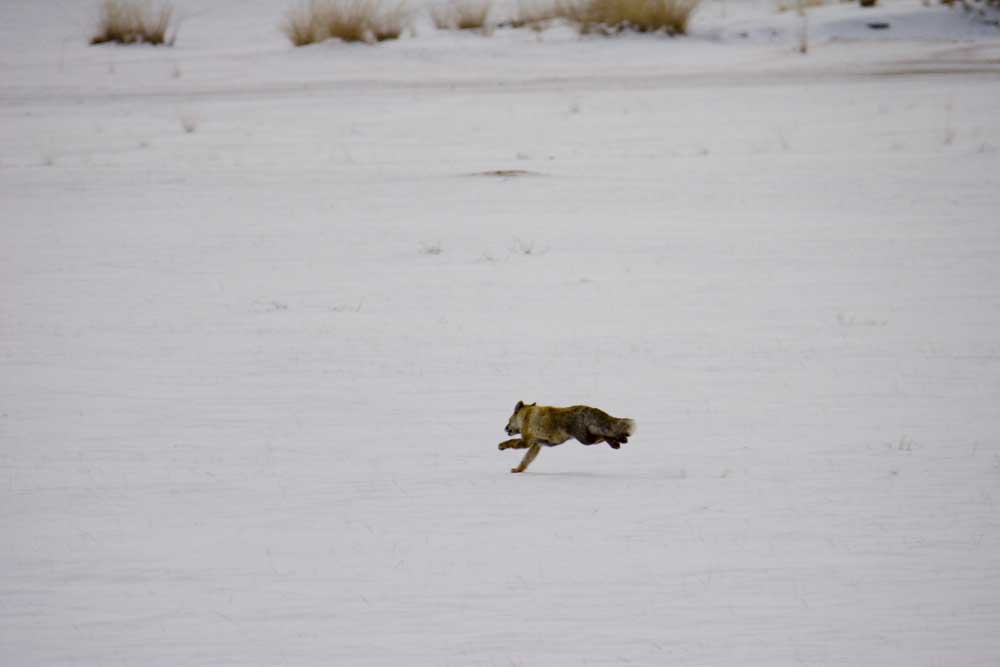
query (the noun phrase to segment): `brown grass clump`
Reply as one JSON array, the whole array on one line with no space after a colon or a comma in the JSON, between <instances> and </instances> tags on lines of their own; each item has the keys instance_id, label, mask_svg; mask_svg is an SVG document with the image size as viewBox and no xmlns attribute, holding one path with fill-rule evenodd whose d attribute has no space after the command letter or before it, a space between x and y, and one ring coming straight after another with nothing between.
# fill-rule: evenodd
<instances>
[{"instance_id":1,"label":"brown grass clump","mask_svg":"<svg viewBox=\"0 0 1000 667\"><path fill-rule=\"evenodd\" d=\"M90 40L91 45L112 42L127 44L137 44L141 43L173 45L176 37L176 30L169 37L167 34L173 18L173 7L165 3L155 10L149 0L103 0L97 33Z\"/></svg>"},{"instance_id":2,"label":"brown grass clump","mask_svg":"<svg viewBox=\"0 0 1000 667\"><path fill-rule=\"evenodd\" d=\"M810 9L824 6L827 4L827 0L786 0L778 3L775 10L779 13L782 13L790 11L800 11L804 9Z\"/></svg>"},{"instance_id":3,"label":"brown grass clump","mask_svg":"<svg viewBox=\"0 0 1000 667\"><path fill-rule=\"evenodd\" d=\"M336 38L349 42L360 42L371 43L398 38L410 24L411 15L404 1L380 0L312 0L307 4L302 4L290 10L282 27L284 33L295 46L302 46Z\"/></svg>"},{"instance_id":4,"label":"brown grass clump","mask_svg":"<svg viewBox=\"0 0 1000 667\"><path fill-rule=\"evenodd\" d=\"M561 20L575 22L580 11L581 4L579 0L521 0L515 4L513 15L500 23L503 27L543 29L554 22Z\"/></svg>"},{"instance_id":5,"label":"brown grass clump","mask_svg":"<svg viewBox=\"0 0 1000 667\"><path fill-rule=\"evenodd\" d=\"M518 5L516 16L508 25L516 28L521 27L527 27L537 30L542 30L560 21L575 25L583 31L586 20L592 0L551 0L545 1L533 0L521 0Z\"/></svg>"},{"instance_id":6,"label":"brown grass clump","mask_svg":"<svg viewBox=\"0 0 1000 667\"><path fill-rule=\"evenodd\" d=\"M661 32L672 35L686 34L690 18L701 0L518 0L513 17L498 23L501 27L527 27L542 29L555 22L562 21L575 25L584 33L613 34L629 30L639 32Z\"/></svg>"},{"instance_id":7,"label":"brown grass clump","mask_svg":"<svg viewBox=\"0 0 1000 667\"><path fill-rule=\"evenodd\" d=\"M689 20L701 0L589 0L579 11L575 19L580 23L582 31L609 33L631 30L639 32L662 32L672 35L686 35Z\"/></svg>"},{"instance_id":8,"label":"brown grass clump","mask_svg":"<svg viewBox=\"0 0 1000 667\"><path fill-rule=\"evenodd\" d=\"M431 8L431 17L437 29L456 30L481 30L488 33L493 29L489 21L493 5L487 0L460 0L446 5L436 5Z\"/></svg>"}]
</instances>

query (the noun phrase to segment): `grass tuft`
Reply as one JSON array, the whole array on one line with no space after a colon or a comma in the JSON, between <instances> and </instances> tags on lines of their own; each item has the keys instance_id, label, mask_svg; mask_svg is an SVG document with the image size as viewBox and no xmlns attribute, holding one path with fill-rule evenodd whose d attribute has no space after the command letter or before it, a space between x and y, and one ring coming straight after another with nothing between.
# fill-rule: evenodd
<instances>
[{"instance_id":1,"label":"grass tuft","mask_svg":"<svg viewBox=\"0 0 1000 667\"><path fill-rule=\"evenodd\" d=\"M543 29L560 20L578 24L584 7L578 0L522 0L516 4L514 15L508 20L502 23L503 27Z\"/></svg>"},{"instance_id":2,"label":"grass tuft","mask_svg":"<svg viewBox=\"0 0 1000 667\"><path fill-rule=\"evenodd\" d=\"M451 2L445 5L439 4L431 7L431 17L434 24L438 29L451 30L480 30L486 33L492 32L492 26L490 22L492 5L488 0L460 0L456 2Z\"/></svg>"},{"instance_id":3,"label":"grass tuft","mask_svg":"<svg viewBox=\"0 0 1000 667\"><path fill-rule=\"evenodd\" d=\"M821 7L827 4L827 0L785 0L777 4L776 9L777 13L783 13L791 11L800 11L803 9L809 9Z\"/></svg>"},{"instance_id":4,"label":"grass tuft","mask_svg":"<svg viewBox=\"0 0 1000 667\"><path fill-rule=\"evenodd\" d=\"M672 35L686 34L690 18L700 4L700 0L519 0L515 4L512 16L495 22L497 27L530 28L541 29L560 21L575 25L584 33L614 34L625 31L646 32L660 32ZM488 6L477 3L475 16L470 16L469 23L477 27L493 15ZM437 21L438 28L451 28L447 21Z\"/></svg>"},{"instance_id":5,"label":"grass tuft","mask_svg":"<svg viewBox=\"0 0 1000 667\"><path fill-rule=\"evenodd\" d=\"M176 38L176 30L168 36L173 17L173 7L169 4L163 4L156 10L149 0L104 0L101 7L97 33L89 41L93 45L111 42L126 44L134 44L173 45Z\"/></svg>"},{"instance_id":6,"label":"grass tuft","mask_svg":"<svg viewBox=\"0 0 1000 667\"><path fill-rule=\"evenodd\" d=\"M404 1L380 0L313 0L289 10L282 28L284 33L295 46L303 46L335 38L348 42L359 42L372 43L399 38L410 23L411 15Z\"/></svg>"},{"instance_id":7,"label":"grass tuft","mask_svg":"<svg viewBox=\"0 0 1000 667\"><path fill-rule=\"evenodd\" d=\"M629 30L639 32L661 32L671 35L686 35L690 18L701 0L590 0L580 9L577 18L583 32L595 32L609 34Z\"/></svg>"}]
</instances>

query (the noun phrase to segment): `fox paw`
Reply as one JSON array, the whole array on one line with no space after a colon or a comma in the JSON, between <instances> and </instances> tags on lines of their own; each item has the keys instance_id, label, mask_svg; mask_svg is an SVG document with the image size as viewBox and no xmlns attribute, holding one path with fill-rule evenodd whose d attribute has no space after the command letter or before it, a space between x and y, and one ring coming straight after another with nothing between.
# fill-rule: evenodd
<instances>
[{"instance_id":1,"label":"fox paw","mask_svg":"<svg viewBox=\"0 0 1000 667\"><path fill-rule=\"evenodd\" d=\"M512 468L511 471L511 473L519 473L523 472L523 470L516 468Z\"/></svg>"},{"instance_id":2,"label":"fox paw","mask_svg":"<svg viewBox=\"0 0 1000 667\"><path fill-rule=\"evenodd\" d=\"M620 443L612 441L608 443L611 448L616 450L620 448Z\"/></svg>"}]
</instances>

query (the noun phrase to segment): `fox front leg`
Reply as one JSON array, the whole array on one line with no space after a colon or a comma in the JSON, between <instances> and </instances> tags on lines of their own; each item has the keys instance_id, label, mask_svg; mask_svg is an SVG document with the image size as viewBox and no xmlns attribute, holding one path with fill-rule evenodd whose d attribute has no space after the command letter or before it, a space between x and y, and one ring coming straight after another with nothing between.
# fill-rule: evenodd
<instances>
[{"instance_id":1,"label":"fox front leg","mask_svg":"<svg viewBox=\"0 0 1000 667\"><path fill-rule=\"evenodd\" d=\"M512 449L525 449L531 445L522 439L518 438L514 438L500 443L498 447L499 450Z\"/></svg>"},{"instance_id":2,"label":"fox front leg","mask_svg":"<svg viewBox=\"0 0 1000 667\"><path fill-rule=\"evenodd\" d=\"M530 464L537 456L541 448L541 444L535 443L530 445L521 462L516 468L511 469L511 473L520 473L525 471Z\"/></svg>"}]
</instances>

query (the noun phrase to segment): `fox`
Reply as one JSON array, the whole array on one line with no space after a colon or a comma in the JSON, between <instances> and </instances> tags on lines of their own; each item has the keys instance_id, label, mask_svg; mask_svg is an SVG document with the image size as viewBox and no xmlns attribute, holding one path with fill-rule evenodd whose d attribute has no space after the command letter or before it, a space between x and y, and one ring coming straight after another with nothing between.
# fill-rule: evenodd
<instances>
[{"instance_id":1,"label":"fox","mask_svg":"<svg viewBox=\"0 0 1000 667\"><path fill-rule=\"evenodd\" d=\"M523 473L537 456L542 446L554 447L574 438L586 446L604 442L614 449L619 449L635 431L635 423L632 419L614 417L599 409L584 405L564 407L539 406L535 403L527 404L519 400L505 428L508 435L521 434L520 438L509 439L499 443L498 449L528 449L518 466L511 469L512 473Z\"/></svg>"}]
</instances>

